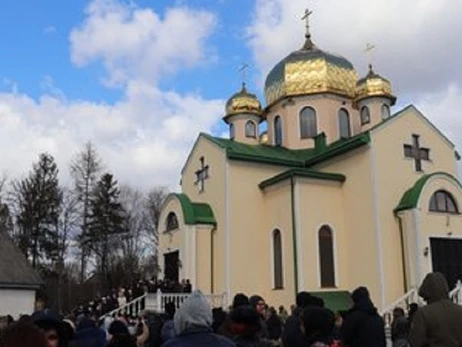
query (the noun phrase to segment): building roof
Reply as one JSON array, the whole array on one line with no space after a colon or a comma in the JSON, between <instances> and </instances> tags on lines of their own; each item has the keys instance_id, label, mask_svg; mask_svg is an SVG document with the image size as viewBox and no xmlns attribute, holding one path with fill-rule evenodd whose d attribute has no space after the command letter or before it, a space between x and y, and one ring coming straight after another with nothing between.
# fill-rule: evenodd
<instances>
[{"instance_id":1,"label":"building roof","mask_svg":"<svg viewBox=\"0 0 462 347\"><path fill-rule=\"evenodd\" d=\"M312 292L311 294L316 297L323 299L326 307L332 311L335 312L347 311L353 307L353 302L350 293L347 291L323 291L321 292Z\"/></svg>"},{"instance_id":2,"label":"building roof","mask_svg":"<svg viewBox=\"0 0 462 347\"><path fill-rule=\"evenodd\" d=\"M365 132L348 139L342 139L326 146L324 134L318 135L315 140L316 144L315 148L296 150L291 150L283 147L279 147L260 144L258 145L250 145L227 139L219 138L203 133L201 135L225 150L228 159L254 162L300 168L307 168L370 143L370 138L369 133Z\"/></svg>"},{"instance_id":3,"label":"building roof","mask_svg":"<svg viewBox=\"0 0 462 347\"><path fill-rule=\"evenodd\" d=\"M426 183L427 183L429 179L435 176L441 175L447 177L455 182L462 188L461 184L459 182L455 177L448 173L442 172L436 172L434 173L425 175L418 179L413 186L405 192L400 201L398 205L394 210L396 212L416 208L418 204L420 196Z\"/></svg>"},{"instance_id":4,"label":"building roof","mask_svg":"<svg viewBox=\"0 0 462 347\"><path fill-rule=\"evenodd\" d=\"M258 186L262 189L273 185L279 182L295 177L301 177L315 179L343 182L346 180L346 176L341 174L320 172L306 169L291 169L261 182Z\"/></svg>"},{"instance_id":5,"label":"building roof","mask_svg":"<svg viewBox=\"0 0 462 347\"><path fill-rule=\"evenodd\" d=\"M43 283L42 279L32 267L22 253L15 245L12 240L6 232L0 232L0 288L5 289L5 288L18 289L38 289Z\"/></svg>"},{"instance_id":6,"label":"building roof","mask_svg":"<svg viewBox=\"0 0 462 347\"><path fill-rule=\"evenodd\" d=\"M216 221L213 212L212 208L208 204L204 203L198 203L192 202L186 194L182 193L174 193L170 195L175 197L179 200L182 207L184 218L184 223L190 225L203 224L216 225Z\"/></svg>"}]
</instances>

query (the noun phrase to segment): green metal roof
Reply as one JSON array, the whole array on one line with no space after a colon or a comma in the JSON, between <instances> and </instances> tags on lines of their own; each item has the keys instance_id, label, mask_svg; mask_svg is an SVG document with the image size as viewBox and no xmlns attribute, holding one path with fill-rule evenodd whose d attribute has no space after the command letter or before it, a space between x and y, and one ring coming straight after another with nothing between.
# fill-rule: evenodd
<instances>
[{"instance_id":1,"label":"green metal roof","mask_svg":"<svg viewBox=\"0 0 462 347\"><path fill-rule=\"evenodd\" d=\"M183 214L184 218L184 223L190 225L203 224L216 225L216 221L214 216L213 211L209 205L205 203L196 203L192 202L186 194L182 193L172 193L171 196L175 196L179 200L182 207Z\"/></svg>"},{"instance_id":2,"label":"green metal roof","mask_svg":"<svg viewBox=\"0 0 462 347\"><path fill-rule=\"evenodd\" d=\"M434 173L425 175L420 178L415 182L414 186L406 191L402 197L398 205L394 210L394 212L397 212L410 209L416 208L421 194L423 189L423 188L430 178L435 176L440 175L444 176L452 180L458 184L462 188L461 184L455 177L448 173L442 172L436 172Z\"/></svg>"},{"instance_id":3,"label":"green metal roof","mask_svg":"<svg viewBox=\"0 0 462 347\"><path fill-rule=\"evenodd\" d=\"M320 134L315 139L316 145L313 149L292 150L281 147L265 145L250 145L227 139L219 138L203 133L201 135L226 150L227 157L232 160L237 160L255 162L299 168L307 168L345 153L369 143L370 139L369 133L366 132L347 139L341 139L329 145L325 145L325 134Z\"/></svg>"},{"instance_id":4,"label":"green metal roof","mask_svg":"<svg viewBox=\"0 0 462 347\"><path fill-rule=\"evenodd\" d=\"M312 292L311 294L316 297L323 299L325 304L325 307L335 312L347 311L352 308L353 304L350 293L347 291L323 291L321 292Z\"/></svg>"},{"instance_id":5,"label":"green metal roof","mask_svg":"<svg viewBox=\"0 0 462 347\"><path fill-rule=\"evenodd\" d=\"M316 179L326 180L333 181L344 182L346 178L345 176L341 174L320 172L311 170L303 169L291 169L261 182L258 186L262 189L271 186L277 183L293 177L302 177Z\"/></svg>"}]
</instances>

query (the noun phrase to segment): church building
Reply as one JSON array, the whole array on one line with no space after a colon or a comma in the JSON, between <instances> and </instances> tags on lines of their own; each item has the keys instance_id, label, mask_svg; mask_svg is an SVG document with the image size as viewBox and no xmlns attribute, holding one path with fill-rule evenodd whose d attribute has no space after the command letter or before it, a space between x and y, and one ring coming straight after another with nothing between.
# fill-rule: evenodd
<instances>
[{"instance_id":1,"label":"church building","mask_svg":"<svg viewBox=\"0 0 462 347\"><path fill-rule=\"evenodd\" d=\"M345 58L320 49L313 43L307 22L305 43L276 64L265 78L265 106L245 86L228 100L223 120L229 127L229 139L202 133L194 144L181 172L181 193L171 194L164 203L159 222L159 260L162 276L173 280L189 279L194 287L206 293L227 293L229 302L237 292L262 295L270 305L294 304L296 292L304 290L318 293L330 308L347 309L348 292L361 285L367 286L377 307L381 310L421 283L426 273L439 270L446 275L452 288L462 276L462 187L458 179L457 164L459 157L452 142L413 105L391 111L396 101L390 82L370 67L366 76L359 78L353 65Z\"/></svg>"}]
</instances>

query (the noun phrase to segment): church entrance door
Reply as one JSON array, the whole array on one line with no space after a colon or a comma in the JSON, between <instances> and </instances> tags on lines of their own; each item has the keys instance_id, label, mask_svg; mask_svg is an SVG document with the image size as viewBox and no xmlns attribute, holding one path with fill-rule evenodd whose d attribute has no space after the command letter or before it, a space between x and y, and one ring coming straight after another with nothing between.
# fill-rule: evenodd
<instances>
[{"instance_id":1,"label":"church entrance door","mask_svg":"<svg viewBox=\"0 0 462 347\"><path fill-rule=\"evenodd\" d=\"M164 254L164 267L165 265L164 274L164 279L167 279L171 281L178 282L179 280L179 251L175 251Z\"/></svg>"},{"instance_id":2,"label":"church entrance door","mask_svg":"<svg viewBox=\"0 0 462 347\"><path fill-rule=\"evenodd\" d=\"M436 238L431 238L430 240L432 259L433 271L437 271L442 273L446 276L450 290L454 288L458 280L462 280L462 239Z\"/></svg>"}]
</instances>

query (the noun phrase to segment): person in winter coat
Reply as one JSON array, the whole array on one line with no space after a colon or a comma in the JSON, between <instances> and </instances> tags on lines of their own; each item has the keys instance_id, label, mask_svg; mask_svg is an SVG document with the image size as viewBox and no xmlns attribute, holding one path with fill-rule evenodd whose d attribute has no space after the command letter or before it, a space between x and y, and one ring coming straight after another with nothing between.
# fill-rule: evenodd
<instances>
[{"instance_id":1,"label":"person in winter coat","mask_svg":"<svg viewBox=\"0 0 462 347\"><path fill-rule=\"evenodd\" d=\"M280 339L282 332L282 322L276 311L274 307L270 307L268 311L268 314L266 322L268 330L269 338L270 340L277 341Z\"/></svg>"},{"instance_id":2,"label":"person in winter coat","mask_svg":"<svg viewBox=\"0 0 462 347\"><path fill-rule=\"evenodd\" d=\"M261 319L256 310L250 306L240 306L232 311L230 314L231 325L230 323L230 331L233 336L233 340L236 344L237 347L272 347L273 343L266 339L262 339L259 335L262 328L260 321Z\"/></svg>"},{"instance_id":3,"label":"person in winter coat","mask_svg":"<svg viewBox=\"0 0 462 347\"><path fill-rule=\"evenodd\" d=\"M409 339L411 347L458 347L462 346L462 307L449 300L447 281L442 273L436 272L427 275L424 280L419 290L419 294L427 303L427 305L418 309L413 318Z\"/></svg>"},{"instance_id":4,"label":"person in winter coat","mask_svg":"<svg viewBox=\"0 0 462 347\"><path fill-rule=\"evenodd\" d=\"M302 333L305 335L305 344L301 346L312 347L329 347L331 344L331 337L335 322L335 316L330 310L320 307L307 307L302 312L300 316Z\"/></svg>"},{"instance_id":5,"label":"person in winter coat","mask_svg":"<svg viewBox=\"0 0 462 347\"><path fill-rule=\"evenodd\" d=\"M266 312L267 308L265 300L260 296L258 295L254 295L249 298L249 302L252 307L256 310L260 317L260 323L262 328L259 333L260 337L265 339L269 339L269 335L268 328L266 322Z\"/></svg>"},{"instance_id":6,"label":"person in winter coat","mask_svg":"<svg viewBox=\"0 0 462 347\"><path fill-rule=\"evenodd\" d=\"M83 318L79 323L76 329L76 333L73 340L69 345L71 347L106 347L106 333L102 329L98 328L93 320L87 318Z\"/></svg>"},{"instance_id":7,"label":"person in winter coat","mask_svg":"<svg viewBox=\"0 0 462 347\"><path fill-rule=\"evenodd\" d=\"M176 310L176 307L174 302L169 302L165 304L165 311L167 320L165 322L162 327L161 332L161 337L163 342L165 342L175 337L174 321L173 321Z\"/></svg>"},{"instance_id":8,"label":"person in winter coat","mask_svg":"<svg viewBox=\"0 0 462 347\"><path fill-rule=\"evenodd\" d=\"M408 319L405 317L405 313L403 309L398 307L393 310L393 320L391 326L391 333L392 337L391 338L393 343L393 347L408 347L409 345L408 343L409 325Z\"/></svg>"},{"instance_id":9,"label":"person in winter coat","mask_svg":"<svg viewBox=\"0 0 462 347\"><path fill-rule=\"evenodd\" d=\"M213 319L211 307L206 298L200 291L194 291L176 312L174 318L174 324L176 336L162 345L166 347L199 347L203 346L226 347L236 347L233 342L226 338L213 333L212 328Z\"/></svg>"},{"instance_id":10,"label":"person in winter coat","mask_svg":"<svg viewBox=\"0 0 462 347\"><path fill-rule=\"evenodd\" d=\"M352 294L352 299L354 303L353 307L348 313L343 323L341 331L342 342L344 346L353 347L385 347L386 345L384 322L382 318L378 313L371 300L369 292L366 287L358 287Z\"/></svg>"},{"instance_id":11,"label":"person in winter coat","mask_svg":"<svg viewBox=\"0 0 462 347\"><path fill-rule=\"evenodd\" d=\"M307 345L306 338L302 332L300 326L300 317L301 313L305 308L310 307L323 307L324 303L322 299L315 297L311 295L307 292L299 292L296 297L296 307L293 311L291 315L287 320L284 326L282 340L284 347L292 347L305 346Z\"/></svg>"}]
</instances>

